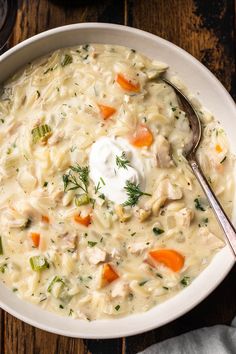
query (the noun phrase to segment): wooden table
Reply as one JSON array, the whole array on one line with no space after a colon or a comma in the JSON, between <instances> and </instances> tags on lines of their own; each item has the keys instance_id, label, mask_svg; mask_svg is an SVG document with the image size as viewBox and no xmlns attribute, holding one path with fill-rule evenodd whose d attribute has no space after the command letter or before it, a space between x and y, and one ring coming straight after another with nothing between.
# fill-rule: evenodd
<instances>
[{"instance_id":1,"label":"wooden table","mask_svg":"<svg viewBox=\"0 0 236 354\"><path fill-rule=\"evenodd\" d=\"M73 1L69 0L60 1L52 0L18 0L19 8L15 26L12 37L8 45L10 47L35 34L54 27L77 22L112 22L136 27L156 34L180 46L192 54L213 72L232 95L236 99L234 43L235 37L235 0L214 0L210 1L202 0L84 0ZM0 309L0 354L55 354L82 354L86 353L99 354L134 354L154 343L196 328L213 325L218 323L229 324L236 313L236 266L222 284L204 301L189 313L175 321L161 328L133 337L111 340L85 340L68 338L48 333L25 324Z\"/></svg>"}]
</instances>

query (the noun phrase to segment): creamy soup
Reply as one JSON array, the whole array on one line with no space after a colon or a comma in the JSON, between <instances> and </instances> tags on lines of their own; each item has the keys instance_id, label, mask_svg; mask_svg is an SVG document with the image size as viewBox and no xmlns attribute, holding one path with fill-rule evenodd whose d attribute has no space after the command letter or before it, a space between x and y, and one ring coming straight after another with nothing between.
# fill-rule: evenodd
<instances>
[{"instance_id":1,"label":"creamy soup","mask_svg":"<svg viewBox=\"0 0 236 354\"><path fill-rule=\"evenodd\" d=\"M146 58L134 50L119 46L91 44L59 50L28 65L3 85L0 101L0 278L16 295L41 307L65 316L89 320L120 317L137 312L143 312L175 295L189 285L209 263L214 255L225 245L222 235L211 209L183 154L184 147L191 142L192 134L185 112L180 109L174 90L161 80L161 74L167 70L166 64ZM198 153L198 158L208 180L229 215L232 210L233 186L233 161L224 131L209 112L192 98L202 120L203 138ZM181 83L176 83L187 92Z\"/></svg>"}]
</instances>

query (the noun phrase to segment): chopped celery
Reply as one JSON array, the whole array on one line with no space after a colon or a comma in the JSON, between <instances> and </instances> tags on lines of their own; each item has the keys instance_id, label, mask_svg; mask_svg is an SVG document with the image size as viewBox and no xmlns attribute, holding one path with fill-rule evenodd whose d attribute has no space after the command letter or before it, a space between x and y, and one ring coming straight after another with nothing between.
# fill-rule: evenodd
<instances>
[{"instance_id":1,"label":"chopped celery","mask_svg":"<svg viewBox=\"0 0 236 354\"><path fill-rule=\"evenodd\" d=\"M0 237L0 255L3 255L3 248L1 235Z\"/></svg>"},{"instance_id":2,"label":"chopped celery","mask_svg":"<svg viewBox=\"0 0 236 354\"><path fill-rule=\"evenodd\" d=\"M32 270L37 271L41 271L45 269L49 268L49 264L46 258L42 256L34 256L30 258L30 263Z\"/></svg>"},{"instance_id":3,"label":"chopped celery","mask_svg":"<svg viewBox=\"0 0 236 354\"><path fill-rule=\"evenodd\" d=\"M70 302L72 295L71 297L68 293L68 286L66 285L67 281L65 278L65 280L62 278L58 276L55 276L52 280L48 287L47 291L54 297L62 301L63 305L65 305Z\"/></svg>"},{"instance_id":4,"label":"chopped celery","mask_svg":"<svg viewBox=\"0 0 236 354\"><path fill-rule=\"evenodd\" d=\"M89 203L90 201L90 199L87 193L84 193L80 195L76 195L75 198L75 205L78 206L85 205Z\"/></svg>"},{"instance_id":5,"label":"chopped celery","mask_svg":"<svg viewBox=\"0 0 236 354\"><path fill-rule=\"evenodd\" d=\"M52 291L53 287L56 283L60 283L64 285L64 282L61 277L57 276L55 276L49 285L47 290L50 294Z\"/></svg>"},{"instance_id":6,"label":"chopped celery","mask_svg":"<svg viewBox=\"0 0 236 354\"><path fill-rule=\"evenodd\" d=\"M39 140L46 141L47 139L51 134L51 129L47 124L43 124L43 125L38 126L31 130L33 131L31 131L33 138L33 143L37 143Z\"/></svg>"}]
</instances>

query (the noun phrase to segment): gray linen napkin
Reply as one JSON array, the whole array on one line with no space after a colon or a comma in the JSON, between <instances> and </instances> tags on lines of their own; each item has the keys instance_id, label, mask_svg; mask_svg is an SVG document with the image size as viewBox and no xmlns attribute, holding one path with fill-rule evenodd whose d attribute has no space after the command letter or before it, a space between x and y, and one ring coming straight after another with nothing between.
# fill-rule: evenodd
<instances>
[{"instance_id":1,"label":"gray linen napkin","mask_svg":"<svg viewBox=\"0 0 236 354\"><path fill-rule=\"evenodd\" d=\"M236 354L236 317L233 321L231 326L221 325L217 325L212 327L208 327L192 331L187 333L164 341L154 345L139 353L140 354Z\"/></svg>"}]
</instances>

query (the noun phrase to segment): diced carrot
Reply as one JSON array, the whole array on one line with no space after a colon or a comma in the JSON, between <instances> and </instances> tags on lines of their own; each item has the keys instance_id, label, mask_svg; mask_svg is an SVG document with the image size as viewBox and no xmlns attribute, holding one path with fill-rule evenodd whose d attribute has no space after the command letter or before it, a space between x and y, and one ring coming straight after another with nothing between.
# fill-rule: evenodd
<instances>
[{"instance_id":1,"label":"diced carrot","mask_svg":"<svg viewBox=\"0 0 236 354\"><path fill-rule=\"evenodd\" d=\"M215 150L219 153L221 153L223 151L222 147L218 144L215 145Z\"/></svg>"},{"instance_id":2,"label":"diced carrot","mask_svg":"<svg viewBox=\"0 0 236 354\"><path fill-rule=\"evenodd\" d=\"M103 265L102 274L102 284L103 286L107 284L112 282L118 278L119 278L119 276L116 272L112 267L110 264L106 263Z\"/></svg>"},{"instance_id":3,"label":"diced carrot","mask_svg":"<svg viewBox=\"0 0 236 354\"><path fill-rule=\"evenodd\" d=\"M215 168L216 169L218 173L222 174L223 173L225 169L223 164L220 163L216 165Z\"/></svg>"},{"instance_id":4,"label":"diced carrot","mask_svg":"<svg viewBox=\"0 0 236 354\"><path fill-rule=\"evenodd\" d=\"M83 217L82 218L81 214L77 214L75 215L74 216L74 221L78 223L87 227L91 224L91 218L89 214Z\"/></svg>"},{"instance_id":5,"label":"diced carrot","mask_svg":"<svg viewBox=\"0 0 236 354\"><path fill-rule=\"evenodd\" d=\"M160 249L158 250L154 250L149 252L149 254L153 260L154 260L164 265L169 268L175 272L177 272L181 270L184 264L185 258L185 257L178 252L174 250L168 249Z\"/></svg>"},{"instance_id":6,"label":"diced carrot","mask_svg":"<svg viewBox=\"0 0 236 354\"><path fill-rule=\"evenodd\" d=\"M110 106L109 106L98 104L98 106L100 110L102 116L104 120L106 120L112 116L112 115L116 113L116 109Z\"/></svg>"},{"instance_id":7,"label":"diced carrot","mask_svg":"<svg viewBox=\"0 0 236 354\"><path fill-rule=\"evenodd\" d=\"M33 243L34 247L38 247L37 248L39 247L40 239L40 234L38 233L33 233L33 231L30 235L31 238Z\"/></svg>"},{"instance_id":8,"label":"diced carrot","mask_svg":"<svg viewBox=\"0 0 236 354\"><path fill-rule=\"evenodd\" d=\"M115 79L116 81L123 90L128 91L135 92L139 92L140 90L140 84L138 83L134 83L127 79L121 74L117 74L116 78Z\"/></svg>"},{"instance_id":9,"label":"diced carrot","mask_svg":"<svg viewBox=\"0 0 236 354\"><path fill-rule=\"evenodd\" d=\"M41 217L42 222L46 223L50 223L50 220L48 216L44 215L42 215L42 219Z\"/></svg>"},{"instance_id":10,"label":"diced carrot","mask_svg":"<svg viewBox=\"0 0 236 354\"><path fill-rule=\"evenodd\" d=\"M135 146L138 147L150 146L153 142L153 134L145 124L139 124L135 132L131 138L130 139L130 143Z\"/></svg>"}]
</instances>

